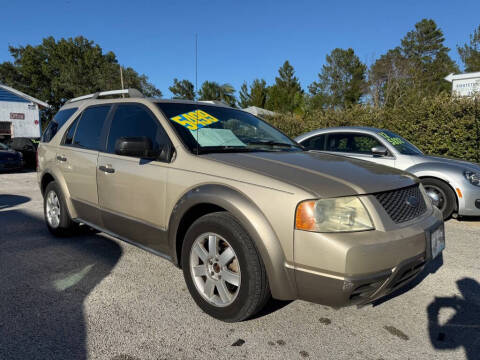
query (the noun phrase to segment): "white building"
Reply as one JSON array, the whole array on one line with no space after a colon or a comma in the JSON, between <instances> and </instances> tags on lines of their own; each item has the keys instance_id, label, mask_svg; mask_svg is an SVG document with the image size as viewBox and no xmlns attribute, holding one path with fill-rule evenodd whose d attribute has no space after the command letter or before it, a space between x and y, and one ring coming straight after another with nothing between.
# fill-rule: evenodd
<instances>
[{"instance_id":1,"label":"white building","mask_svg":"<svg viewBox=\"0 0 480 360\"><path fill-rule=\"evenodd\" d=\"M480 72L472 72L474 73L456 74L451 73L446 77L444 79L452 83L452 94L458 96L472 96L480 94Z\"/></svg>"},{"instance_id":2,"label":"white building","mask_svg":"<svg viewBox=\"0 0 480 360\"><path fill-rule=\"evenodd\" d=\"M36 138L40 137L41 133L40 116L39 109L51 107L46 103L10 87L0 84L0 138L27 137L32 138Z\"/></svg>"},{"instance_id":3,"label":"white building","mask_svg":"<svg viewBox=\"0 0 480 360\"><path fill-rule=\"evenodd\" d=\"M250 106L242 110L250 113L256 116L275 116L276 114L275 112L261 108L254 106Z\"/></svg>"}]
</instances>

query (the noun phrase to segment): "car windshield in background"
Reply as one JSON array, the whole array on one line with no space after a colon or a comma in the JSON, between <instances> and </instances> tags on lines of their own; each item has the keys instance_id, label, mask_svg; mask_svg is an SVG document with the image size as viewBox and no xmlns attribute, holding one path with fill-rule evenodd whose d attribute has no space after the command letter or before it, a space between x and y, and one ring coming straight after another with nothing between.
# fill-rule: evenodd
<instances>
[{"instance_id":1,"label":"car windshield in background","mask_svg":"<svg viewBox=\"0 0 480 360\"><path fill-rule=\"evenodd\" d=\"M9 150L9 147L6 145L2 143L0 143L0 150Z\"/></svg>"},{"instance_id":2,"label":"car windshield in background","mask_svg":"<svg viewBox=\"0 0 480 360\"><path fill-rule=\"evenodd\" d=\"M388 130L382 130L377 133L384 138L399 151L402 155L424 155L419 149L409 142L400 136Z\"/></svg>"},{"instance_id":3,"label":"car windshield in background","mask_svg":"<svg viewBox=\"0 0 480 360\"><path fill-rule=\"evenodd\" d=\"M282 133L258 118L246 112L225 107L183 103L156 103L170 122L186 146L194 153L198 150L199 153L220 152L278 151L302 151L302 147Z\"/></svg>"}]
</instances>

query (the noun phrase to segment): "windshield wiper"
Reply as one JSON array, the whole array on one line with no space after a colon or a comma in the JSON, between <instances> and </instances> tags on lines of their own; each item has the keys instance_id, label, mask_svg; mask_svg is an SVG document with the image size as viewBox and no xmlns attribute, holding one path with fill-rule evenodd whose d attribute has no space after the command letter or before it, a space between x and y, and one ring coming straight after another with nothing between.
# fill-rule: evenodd
<instances>
[{"instance_id":1,"label":"windshield wiper","mask_svg":"<svg viewBox=\"0 0 480 360\"><path fill-rule=\"evenodd\" d=\"M208 146L206 147L201 147L199 150L199 154L213 153L218 152L252 152L256 150L242 146Z\"/></svg>"},{"instance_id":2,"label":"windshield wiper","mask_svg":"<svg viewBox=\"0 0 480 360\"><path fill-rule=\"evenodd\" d=\"M290 148L295 147L302 149L304 147L298 144L292 144L281 142L274 141L268 140L264 140L266 141L251 141L246 144L249 145L262 145L273 146L286 147Z\"/></svg>"}]
</instances>

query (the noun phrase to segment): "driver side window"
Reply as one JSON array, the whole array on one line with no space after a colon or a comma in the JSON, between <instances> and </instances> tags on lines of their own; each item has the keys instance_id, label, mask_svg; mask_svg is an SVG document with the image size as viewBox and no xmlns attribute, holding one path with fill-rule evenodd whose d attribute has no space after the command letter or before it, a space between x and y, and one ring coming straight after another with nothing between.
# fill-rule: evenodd
<instances>
[{"instance_id":1,"label":"driver side window","mask_svg":"<svg viewBox=\"0 0 480 360\"><path fill-rule=\"evenodd\" d=\"M169 144L170 140L157 119L147 108L142 105L136 104L121 104L116 109L111 124L107 142L107 152L115 155L115 145L118 139L125 137L147 138L151 142L153 151L160 152L164 144Z\"/></svg>"},{"instance_id":2,"label":"driver side window","mask_svg":"<svg viewBox=\"0 0 480 360\"><path fill-rule=\"evenodd\" d=\"M326 145L327 151L340 152L371 155L373 154L371 150L374 147L378 146L382 146L378 140L371 136L366 134L354 133L340 133L338 134L330 134L328 137L327 143Z\"/></svg>"}]
</instances>

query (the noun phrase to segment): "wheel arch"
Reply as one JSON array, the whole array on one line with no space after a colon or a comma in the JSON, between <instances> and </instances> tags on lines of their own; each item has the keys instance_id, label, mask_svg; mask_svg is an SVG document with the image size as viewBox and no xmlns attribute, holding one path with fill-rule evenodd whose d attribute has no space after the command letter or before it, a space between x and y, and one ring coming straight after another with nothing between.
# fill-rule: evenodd
<instances>
[{"instance_id":1,"label":"wheel arch","mask_svg":"<svg viewBox=\"0 0 480 360\"><path fill-rule=\"evenodd\" d=\"M55 170L48 169L43 172L40 178L40 187L42 196L46 195L44 193L47 186L50 182L55 181L59 186L61 190L66 204L70 215L74 219L77 215L77 214L71 200L69 191L67 186L65 180L61 174L54 171Z\"/></svg>"},{"instance_id":2,"label":"wheel arch","mask_svg":"<svg viewBox=\"0 0 480 360\"><path fill-rule=\"evenodd\" d=\"M454 195L455 201L454 212L458 212L459 206L459 202L458 195L451 183L446 179L433 175L423 175L417 177L422 181L428 179L432 179L443 182L445 184L450 188Z\"/></svg>"},{"instance_id":3,"label":"wheel arch","mask_svg":"<svg viewBox=\"0 0 480 360\"><path fill-rule=\"evenodd\" d=\"M247 196L232 188L222 185L211 184L213 185L203 185L192 189L182 196L175 206L170 217L168 231L168 239L173 263L180 268L181 249L183 242L184 236L189 226L198 218L209 213L219 211L226 211L233 215L240 223L251 237L254 242L266 269L272 296L278 299L294 299L296 295L296 289L293 274L290 274L285 266L286 260L281 244L268 220L262 212Z\"/></svg>"}]
</instances>

